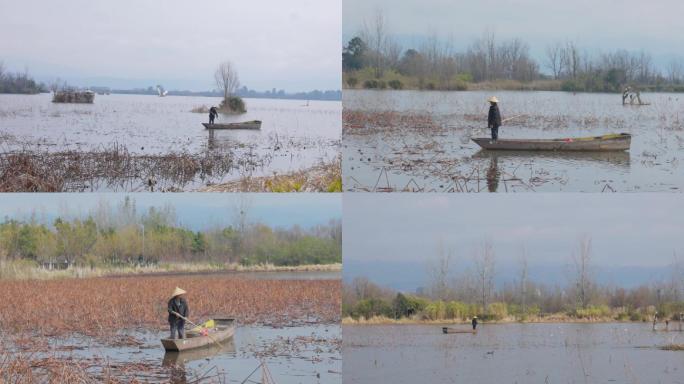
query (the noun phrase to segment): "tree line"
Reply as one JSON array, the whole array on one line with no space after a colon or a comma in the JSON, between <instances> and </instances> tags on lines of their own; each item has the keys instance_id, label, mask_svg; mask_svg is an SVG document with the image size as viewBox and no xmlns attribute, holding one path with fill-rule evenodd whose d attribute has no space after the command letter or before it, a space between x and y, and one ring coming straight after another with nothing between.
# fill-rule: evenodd
<instances>
[{"instance_id":1,"label":"tree line","mask_svg":"<svg viewBox=\"0 0 684 384\"><path fill-rule=\"evenodd\" d=\"M417 317L431 320L454 319L465 319L475 315L488 319L500 319L511 316L521 319L552 314L562 314L577 318L611 318L617 320L648 321L657 310L660 317L674 317L684 311L684 268L675 256L669 268L670 276L665 280L632 288L601 284L596 280L592 258L592 238L583 237L569 259L572 271L566 284L545 285L529 279L526 251L522 249L519 261L518 277L498 286L494 284L496 273L496 259L494 249L490 242L484 242L473 256L473 268L457 276L452 273L453 252L440 250L436 259L428 266L429 286L420 289L414 294L408 294L381 287L362 276L343 286L343 315L358 318L370 318L374 316L383 316L391 318Z\"/></svg>"},{"instance_id":2,"label":"tree line","mask_svg":"<svg viewBox=\"0 0 684 384\"><path fill-rule=\"evenodd\" d=\"M46 85L37 82L29 75L27 70L23 72L10 72L6 70L4 63L0 61L0 94L4 93L17 94L35 94L47 91L46 90Z\"/></svg>"},{"instance_id":3,"label":"tree line","mask_svg":"<svg viewBox=\"0 0 684 384\"><path fill-rule=\"evenodd\" d=\"M535 80L555 80L563 91L621 92L625 86L630 85L655 90L684 92L684 64L681 59L673 59L663 71L655 65L652 56L645 51L635 52L619 49L606 53L592 54L572 40L554 42L545 48L543 60L532 58L528 44L517 38L499 41L493 33L487 33L472 42L464 52L454 49L454 39L440 40L436 35L426 38L418 47L404 47L390 35L383 12L377 12L371 22L366 24L360 33L343 46L342 61L346 87L381 88L389 87L401 90L405 82L415 79L419 88L451 90L456 89L466 89L468 83L491 82L509 80L521 82L531 82Z\"/></svg>"},{"instance_id":4,"label":"tree line","mask_svg":"<svg viewBox=\"0 0 684 384\"><path fill-rule=\"evenodd\" d=\"M288 228L275 228L262 223L249 221L244 207L235 217L234 224L195 231L179 224L173 206L151 207L146 212L138 213L134 200L127 198L113 211L105 204L84 218L58 217L48 224L40 221L34 216L27 220L5 219L0 225L0 261L27 260L41 265L62 264L70 266L113 266L178 262L236 263L244 265L269 264L284 266L341 263L341 224L339 220L332 220L327 224L305 229L295 225Z\"/></svg>"}]
</instances>

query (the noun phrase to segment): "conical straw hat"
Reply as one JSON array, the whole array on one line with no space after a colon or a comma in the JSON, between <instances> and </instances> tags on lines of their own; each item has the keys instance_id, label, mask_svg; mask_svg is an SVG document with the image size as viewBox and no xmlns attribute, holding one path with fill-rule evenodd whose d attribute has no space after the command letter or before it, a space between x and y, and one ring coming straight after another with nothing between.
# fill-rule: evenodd
<instances>
[{"instance_id":1,"label":"conical straw hat","mask_svg":"<svg viewBox=\"0 0 684 384\"><path fill-rule=\"evenodd\" d=\"M178 287L176 287L172 295L172 297L175 297L179 295L180 295L188 293L184 290Z\"/></svg>"},{"instance_id":2,"label":"conical straw hat","mask_svg":"<svg viewBox=\"0 0 684 384\"><path fill-rule=\"evenodd\" d=\"M488 102L493 103L497 103L499 102L497 98L494 96L493 96L488 99Z\"/></svg>"}]
</instances>

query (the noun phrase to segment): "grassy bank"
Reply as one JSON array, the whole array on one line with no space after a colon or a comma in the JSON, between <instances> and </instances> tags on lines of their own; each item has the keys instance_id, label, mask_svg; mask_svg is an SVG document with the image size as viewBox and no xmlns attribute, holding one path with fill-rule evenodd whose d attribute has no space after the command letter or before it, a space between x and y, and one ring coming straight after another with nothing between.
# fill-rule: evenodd
<instances>
[{"instance_id":1,"label":"grassy bank","mask_svg":"<svg viewBox=\"0 0 684 384\"><path fill-rule=\"evenodd\" d=\"M203 192L342 192L341 169L341 157L337 157L336 159L328 162L322 162L312 167L290 173L259 177L247 176L235 181L203 187L198 191Z\"/></svg>"},{"instance_id":2,"label":"grassy bank","mask_svg":"<svg viewBox=\"0 0 684 384\"><path fill-rule=\"evenodd\" d=\"M338 263L332 264L321 264L290 266L278 266L271 264L244 265L236 263L225 264L215 263L163 263L147 266L114 266L76 267L60 270L49 270L38 266L34 263L23 261L0 262L0 280L42 280L115 276L130 275L144 275L165 274L237 272L338 272L342 270L342 265Z\"/></svg>"},{"instance_id":3,"label":"grassy bank","mask_svg":"<svg viewBox=\"0 0 684 384\"><path fill-rule=\"evenodd\" d=\"M558 313L541 316L534 316L522 318L513 316L508 316L504 318L487 320L486 323L495 324L518 323L602 323L625 322L648 322L648 319L636 320L623 319L619 320L610 316L603 316L587 318L582 318L574 317L565 313ZM347 325L428 325L457 324L466 325L470 324L470 319L430 319L419 317L410 317L394 318L383 316L375 316L368 318L355 318L347 316L342 319L342 324ZM678 326L675 323L674 327Z\"/></svg>"}]
</instances>

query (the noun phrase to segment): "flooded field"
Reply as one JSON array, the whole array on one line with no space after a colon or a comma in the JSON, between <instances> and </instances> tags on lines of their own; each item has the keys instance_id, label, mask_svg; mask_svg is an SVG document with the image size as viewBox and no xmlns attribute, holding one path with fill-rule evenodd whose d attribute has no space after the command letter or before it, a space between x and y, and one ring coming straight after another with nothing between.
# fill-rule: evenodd
<instances>
[{"instance_id":1,"label":"flooded field","mask_svg":"<svg viewBox=\"0 0 684 384\"><path fill-rule=\"evenodd\" d=\"M338 156L341 130L339 102L290 100L245 99L247 113L242 115L219 115L218 123L259 119L263 121L261 131L208 131L200 124L208 121L208 114L190 112L194 107L219 105L220 98L171 96L163 98L145 95L97 95L94 104L53 104L49 94L35 95L0 95L0 151L28 153L45 159L47 153L58 155L64 162L82 164L87 177L77 178L66 186L66 190L147 190L152 178L157 190L193 190L205 185L236 180L246 176L260 176L295 171L333 160Z\"/></svg>"},{"instance_id":2,"label":"flooded field","mask_svg":"<svg viewBox=\"0 0 684 384\"><path fill-rule=\"evenodd\" d=\"M341 343L340 325L316 325L276 328L260 326L239 326L233 338L218 345L182 352L164 352L159 339L168 337L166 331L121 332L123 340L128 342L112 344L102 343L97 340L85 337L77 338L50 338L48 347L41 351L32 351L33 357L50 356L56 359L70 359L76 361L89 361L94 364L88 369L95 377L103 367L94 362L105 361L112 367L129 367L114 374L121 381L136 379L140 381L186 383L201 379L215 379L215 382L240 383L249 378L251 382L261 382L262 371L259 367L263 361L277 383L289 384L298 383L340 383L342 379Z\"/></svg>"},{"instance_id":3,"label":"flooded field","mask_svg":"<svg viewBox=\"0 0 684 384\"><path fill-rule=\"evenodd\" d=\"M370 383L377 382L410 383L422 382L487 383L684 383L684 353L680 351L665 351L658 348L674 342L682 342L682 332L653 332L648 323L554 324L513 324L483 325L477 334L442 334L439 325L403 325L343 326L344 383Z\"/></svg>"},{"instance_id":4,"label":"flooded field","mask_svg":"<svg viewBox=\"0 0 684 384\"><path fill-rule=\"evenodd\" d=\"M551 192L636 192L645 191L674 192L684 189L684 174L680 165L684 157L684 94L643 94L641 99L652 104L645 106L623 106L619 94L577 94L557 92L479 92L375 91L345 90L343 97L343 182L345 191L526 192L530 191ZM599 135L623 132L633 134L630 151L609 153L553 153L482 151L470 138L490 136L487 126L488 97L494 93L499 99L503 118L520 116L504 123L500 130L500 138L555 138Z\"/></svg>"}]
</instances>

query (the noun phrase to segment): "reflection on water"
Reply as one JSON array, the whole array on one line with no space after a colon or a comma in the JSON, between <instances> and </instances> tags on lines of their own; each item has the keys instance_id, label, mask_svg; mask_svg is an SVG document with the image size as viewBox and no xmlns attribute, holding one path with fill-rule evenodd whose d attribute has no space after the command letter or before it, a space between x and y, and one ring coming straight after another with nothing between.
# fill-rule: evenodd
<instances>
[{"instance_id":1,"label":"reflection on water","mask_svg":"<svg viewBox=\"0 0 684 384\"><path fill-rule=\"evenodd\" d=\"M487 179L487 186L489 192L496 192L498 189L500 174L501 176L498 166L498 157L495 155L490 157L490 162L486 177Z\"/></svg>"},{"instance_id":2,"label":"reflection on water","mask_svg":"<svg viewBox=\"0 0 684 384\"><path fill-rule=\"evenodd\" d=\"M499 151L495 166L500 176L497 185L488 173L493 167L489 158L494 155L482 150L470 138L486 134L486 100L490 92L375 91L349 90L343 94L344 110L374 112L383 111L396 111L403 114L426 115L434 122L429 128L406 126L377 126L382 119L369 118L370 129L361 122L343 132L343 179L345 191L372 190L379 176L389 180L387 190L404 190L474 192L496 190L500 192L533 191L596 192L610 190L623 192L656 191L680 191L684 186L684 173L679 168L684 155L684 94L647 94L651 105L638 108L623 108L618 94L573 94L558 92L497 92L504 116L523 115L501 126L500 137L518 139L548 139L562 137L580 137L622 132L632 134L631 150L622 152L590 153ZM398 124L403 120L395 119L393 124Z\"/></svg>"},{"instance_id":3,"label":"reflection on water","mask_svg":"<svg viewBox=\"0 0 684 384\"><path fill-rule=\"evenodd\" d=\"M679 337L651 331L649 324L633 323L614 323L610 324L503 324L478 326L478 334L442 334L440 325L417 325L345 326L343 353L345 373L343 383L371 383L380 382L403 383L441 383L445 382L472 383L684 383L684 369L681 352L659 350L659 346L669 344Z\"/></svg>"}]
</instances>

